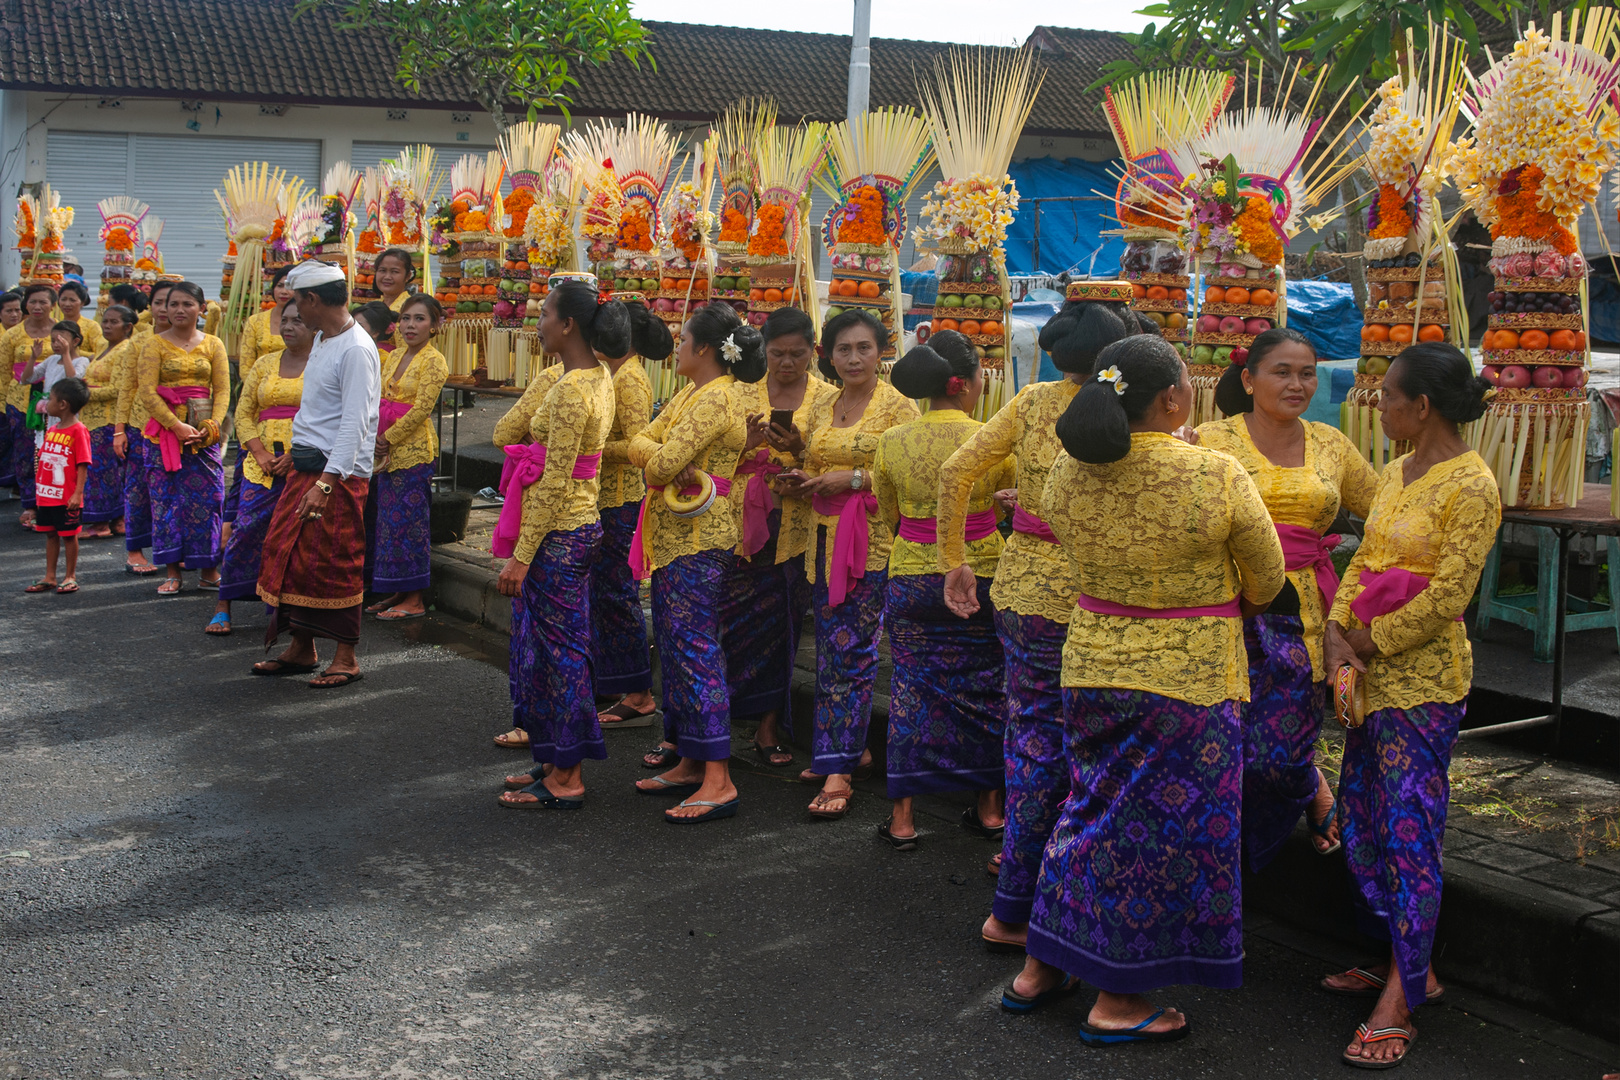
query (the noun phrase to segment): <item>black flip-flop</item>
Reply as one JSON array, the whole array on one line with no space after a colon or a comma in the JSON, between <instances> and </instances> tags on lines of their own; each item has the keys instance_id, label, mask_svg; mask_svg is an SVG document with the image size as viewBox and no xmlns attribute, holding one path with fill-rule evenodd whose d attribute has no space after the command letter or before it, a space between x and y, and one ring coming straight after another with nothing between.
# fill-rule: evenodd
<instances>
[{"instance_id":1,"label":"black flip-flop","mask_svg":"<svg viewBox=\"0 0 1620 1080\"><path fill-rule=\"evenodd\" d=\"M531 786L534 782L539 781L546 775L545 771L549 766L543 763L539 763L525 773L529 780L521 783L515 783L509 778L503 781L504 788L509 791L526 789Z\"/></svg>"},{"instance_id":2,"label":"black flip-flop","mask_svg":"<svg viewBox=\"0 0 1620 1080\"><path fill-rule=\"evenodd\" d=\"M741 796L724 803L718 803L710 801L690 800L678 804L679 807L692 806L700 806L711 807L706 812L693 816L671 816L666 810L665 817L667 823L679 825L692 825L736 816Z\"/></svg>"},{"instance_id":3,"label":"black flip-flop","mask_svg":"<svg viewBox=\"0 0 1620 1080\"><path fill-rule=\"evenodd\" d=\"M317 670L318 663L305 664L276 660L264 661L264 663L278 664L275 669L263 669L256 665L250 669L252 676L274 677L308 674Z\"/></svg>"},{"instance_id":4,"label":"black flip-flop","mask_svg":"<svg viewBox=\"0 0 1620 1080\"><path fill-rule=\"evenodd\" d=\"M677 748L660 746L642 756L640 763L643 768L651 770L664 770L670 768L680 760L680 755ZM657 754L657 762L652 762L647 759Z\"/></svg>"},{"instance_id":5,"label":"black flip-flop","mask_svg":"<svg viewBox=\"0 0 1620 1080\"><path fill-rule=\"evenodd\" d=\"M1002 840L1005 830L1005 826L991 827L984 824L979 816L976 805L972 805L965 809L961 817L961 825L965 830L980 836L988 840Z\"/></svg>"},{"instance_id":6,"label":"black flip-flop","mask_svg":"<svg viewBox=\"0 0 1620 1080\"><path fill-rule=\"evenodd\" d=\"M535 783L520 790L536 796L536 801L519 803L508 801L504 794L497 799L501 806L511 809L524 810L559 810L566 811L581 810L584 805L584 798L568 798L555 795L544 787L543 780L537 779Z\"/></svg>"},{"instance_id":7,"label":"black flip-flop","mask_svg":"<svg viewBox=\"0 0 1620 1080\"><path fill-rule=\"evenodd\" d=\"M918 846L918 836L915 832L909 836L903 837L895 835L891 830L892 817L876 827L877 834L884 839L897 851L914 851Z\"/></svg>"},{"instance_id":8,"label":"black flip-flop","mask_svg":"<svg viewBox=\"0 0 1620 1080\"><path fill-rule=\"evenodd\" d=\"M320 690L340 688L359 681L363 678L363 673L358 671L352 672L332 672L329 668L316 677L320 679L333 678L341 679L343 681L332 683L324 683L312 681L307 685L313 690Z\"/></svg>"},{"instance_id":9,"label":"black flip-flop","mask_svg":"<svg viewBox=\"0 0 1620 1080\"><path fill-rule=\"evenodd\" d=\"M1001 1000L1001 1007L1006 1011L1022 1014L1029 1013L1049 1002L1074 994L1082 986L1079 978L1067 977L1055 987L1030 997L1019 994L1014 991L1011 983L1004 989Z\"/></svg>"},{"instance_id":10,"label":"black flip-flop","mask_svg":"<svg viewBox=\"0 0 1620 1080\"><path fill-rule=\"evenodd\" d=\"M763 746L757 743L752 743L751 748L755 756L765 765L772 768L786 768L793 764L792 752L787 746L779 744L770 746ZM789 760L782 762L776 762L771 760L772 755L779 755L786 754Z\"/></svg>"}]
</instances>

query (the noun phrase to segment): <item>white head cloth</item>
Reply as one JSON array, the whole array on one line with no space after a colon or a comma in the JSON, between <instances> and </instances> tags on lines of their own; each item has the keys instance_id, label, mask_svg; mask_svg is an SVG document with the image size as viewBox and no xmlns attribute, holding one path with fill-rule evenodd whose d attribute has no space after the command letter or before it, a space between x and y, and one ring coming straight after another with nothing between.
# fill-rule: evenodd
<instances>
[{"instance_id":1,"label":"white head cloth","mask_svg":"<svg viewBox=\"0 0 1620 1080\"><path fill-rule=\"evenodd\" d=\"M332 282L346 281L346 274L342 267L314 260L308 260L295 266L287 275L286 282L290 289L299 290L309 289Z\"/></svg>"}]
</instances>

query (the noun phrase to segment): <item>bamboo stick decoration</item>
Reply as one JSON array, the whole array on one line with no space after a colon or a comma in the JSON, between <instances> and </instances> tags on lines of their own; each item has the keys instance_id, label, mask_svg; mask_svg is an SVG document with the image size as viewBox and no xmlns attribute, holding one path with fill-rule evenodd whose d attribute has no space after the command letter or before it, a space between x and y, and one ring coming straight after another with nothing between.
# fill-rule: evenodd
<instances>
[{"instance_id":1,"label":"bamboo stick decoration","mask_svg":"<svg viewBox=\"0 0 1620 1080\"><path fill-rule=\"evenodd\" d=\"M230 240L237 245L237 264L221 325L221 336L229 351L234 354L241 327L249 316L258 311L263 293L263 249L272 232L288 187L286 172L263 162L234 166L223 179L223 191L216 189L215 195L226 221L231 224Z\"/></svg>"}]
</instances>

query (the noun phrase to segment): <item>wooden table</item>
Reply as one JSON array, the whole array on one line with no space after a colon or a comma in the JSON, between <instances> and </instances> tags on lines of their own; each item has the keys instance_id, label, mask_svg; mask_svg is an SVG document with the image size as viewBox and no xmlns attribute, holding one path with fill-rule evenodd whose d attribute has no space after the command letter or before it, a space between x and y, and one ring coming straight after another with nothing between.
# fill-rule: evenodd
<instances>
[{"instance_id":1,"label":"wooden table","mask_svg":"<svg viewBox=\"0 0 1620 1080\"><path fill-rule=\"evenodd\" d=\"M1555 614L1552 703L1548 715L1463 730L1459 734L1460 739L1551 725L1553 729L1552 750L1557 751L1561 724L1564 673L1568 562L1570 542L1575 535L1620 537L1620 520L1609 513L1609 493L1605 486L1588 483L1586 495L1576 505L1560 510L1533 510L1503 507L1502 522L1550 528L1556 536L1558 543L1553 599ZM1611 605L1620 605L1620 597L1610 596Z\"/></svg>"}]
</instances>

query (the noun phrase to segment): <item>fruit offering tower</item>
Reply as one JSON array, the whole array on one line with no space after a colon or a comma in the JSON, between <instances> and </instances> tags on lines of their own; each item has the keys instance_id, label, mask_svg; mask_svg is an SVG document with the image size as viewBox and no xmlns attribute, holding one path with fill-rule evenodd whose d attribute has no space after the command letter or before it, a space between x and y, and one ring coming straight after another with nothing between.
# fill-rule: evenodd
<instances>
[{"instance_id":1,"label":"fruit offering tower","mask_svg":"<svg viewBox=\"0 0 1620 1080\"><path fill-rule=\"evenodd\" d=\"M1448 142L1460 108L1465 65L1463 51L1450 36L1431 30L1426 63L1386 81L1378 91L1378 105L1366 124L1367 168L1378 185L1367 210L1367 237L1364 247L1368 295L1355 382L1343 408L1343 431L1377 470L1407 447L1391 446L1383 434L1379 406L1384 376L1393 357L1412 342L1447 341L1466 349L1469 330L1455 250L1448 237L1439 210L1439 196L1453 150ZM1413 34L1408 31L1406 55L1417 56Z\"/></svg>"},{"instance_id":2,"label":"fruit offering tower","mask_svg":"<svg viewBox=\"0 0 1620 1080\"><path fill-rule=\"evenodd\" d=\"M387 187L381 206L381 224L386 243L382 247L401 247L410 253L415 272L415 288L429 290L432 284L428 255L431 233L427 220L427 200L444 181L443 171L437 168L436 150L424 144L404 148L393 161L384 164Z\"/></svg>"},{"instance_id":3,"label":"fruit offering tower","mask_svg":"<svg viewBox=\"0 0 1620 1080\"><path fill-rule=\"evenodd\" d=\"M747 320L755 326L763 325L771 311L788 306L800 307L816 320L816 287L809 232L809 187L826 154L826 124L810 123L795 127L775 126L760 132L754 155L758 166L759 200L747 243L747 261L750 267Z\"/></svg>"},{"instance_id":4,"label":"fruit offering tower","mask_svg":"<svg viewBox=\"0 0 1620 1080\"><path fill-rule=\"evenodd\" d=\"M63 263L67 250L64 245L65 235L74 218L73 208L60 206L60 194L45 183L38 197L26 191L20 196L16 224L19 251L21 255L23 284L43 283L59 289L64 280Z\"/></svg>"},{"instance_id":5,"label":"fruit offering tower","mask_svg":"<svg viewBox=\"0 0 1620 1080\"><path fill-rule=\"evenodd\" d=\"M660 213L666 229L661 245L663 272L658 291L648 295L647 302L656 315L667 324L678 346L686 317L708 303L715 254L709 240L716 217L710 208L717 176L720 138L712 132L692 161L691 179L672 184ZM675 175L686 173L684 165Z\"/></svg>"},{"instance_id":6,"label":"fruit offering tower","mask_svg":"<svg viewBox=\"0 0 1620 1080\"><path fill-rule=\"evenodd\" d=\"M364 179L347 161L335 163L323 177L320 227L310 247L310 257L342 267L352 277L354 262L352 257L354 218L351 210Z\"/></svg>"},{"instance_id":7,"label":"fruit offering tower","mask_svg":"<svg viewBox=\"0 0 1620 1080\"><path fill-rule=\"evenodd\" d=\"M577 270L577 247L574 234L574 208L580 191L579 174L562 154L552 156L536 189L537 199L528 216L525 226L525 249L531 272L524 321L525 328L532 332L537 330L542 307L550 289L550 277L553 273ZM531 351L536 356L541 355L537 342ZM526 379L526 372L520 372L517 377Z\"/></svg>"},{"instance_id":8,"label":"fruit offering tower","mask_svg":"<svg viewBox=\"0 0 1620 1080\"><path fill-rule=\"evenodd\" d=\"M1121 277L1132 284L1131 307L1156 324L1185 360L1189 357L1188 291L1191 287L1183 224L1188 215L1187 204L1162 146L1182 143L1204 132L1225 106L1235 83L1234 75L1183 69L1144 75L1105 90L1105 108L1119 148L1126 164L1115 193L1115 207L1126 249L1121 259Z\"/></svg>"},{"instance_id":9,"label":"fruit offering tower","mask_svg":"<svg viewBox=\"0 0 1620 1080\"><path fill-rule=\"evenodd\" d=\"M1455 171L1466 202L1493 238L1489 268L1496 278L1483 350L1484 374L1497 388L1484 417L1470 427L1465 437L1497 474L1504 506L1556 509L1578 502L1583 492L1585 439L1591 411L1584 391L1589 363L1586 267L1573 229L1582 211L1597 198L1601 178L1620 162L1620 119L1616 115L1620 52L1614 10L1605 8L1581 23L1571 18L1566 39L1561 17L1555 15L1549 35L1533 24L1508 55L1471 82L1468 106L1476 119L1474 143L1460 151Z\"/></svg>"},{"instance_id":10,"label":"fruit offering tower","mask_svg":"<svg viewBox=\"0 0 1620 1080\"><path fill-rule=\"evenodd\" d=\"M666 124L646 115L630 113L621 128L601 121L585 131L573 130L564 138L565 152L581 170L590 195L585 211L587 254L603 291L636 293L647 299L657 295L661 287L662 264L657 241L662 232L661 204L675 154L675 138Z\"/></svg>"},{"instance_id":11,"label":"fruit offering tower","mask_svg":"<svg viewBox=\"0 0 1620 1080\"><path fill-rule=\"evenodd\" d=\"M368 167L364 172L360 190L364 215L356 243L356 254L351 297L356 304L362 304L379 296L374 283L375 260L385 248L383 241L382 206L387 186L386 172L383 167Z\"/></svg>"},{"instance_id":12,"label":"fruit offering tower","mask_svg":"<svg viewBox=\"0 0 1620 1080\"><path fill-rule=\"evenodd\" d=\"M126 196L115 196L100 201L97 206L102 219L100 235L104 248L104 264L101 272L98 309L103 310L110 304L109 291L115 285L130 283L133 277L137 243L141 222L149 212L149 206L142 201Z\"/></svg>"},{"instance_id":13,"label":"fruit offering tower","mask_svg":"<svg viewBox=\"0 0 1620 1080\"><path fill-rule=\"evenodd\" d=\"M512 191L504 201L500 229L505 245L500 284L494 314L496 327L519 330L536 326L539 313L534 284L544 282L552 266L545 264L536 265L532 259L529 241L529 222L546 198L547 171L554 159L561 129L558 125L526 121L514 125L501 136L499 142Z\"/></svg>"},{"instance_id":14,"label":"fruit offering tower","mask_svg":"<svg viewBox=\"0 0 1620 1080\"><path fill-rule=\"evenodd\" d=\"M505 166L498 152L462 156L451 168L451 227L446 237L457 245L459 273L455 323L458 357L455 374L465 377L478 375L477 345L487 349L499 287L504 239L496 229L501 215L499 189Z\"/></svg>"},{"instance_id":15,"label":"fruit offering tower","mask_svg":"<svg viewBox=\"0 0 1620 1080\"><path fill-rule=\"evenodd\" d=\"M891 335L884 359L894 358L901 333L899 247L907 229L906 200L933 160L928 121L909 108L871 110L830 129L827 166L815 179L834 201L822 224L823 241L831 256L828 306L823 318L832 318L850 308L864 308L880 318Z\"/></svg>"},{"instance_id":16,"label":"fruit offering tower","mask_svg":"<svg viewBox=\"0 0 1620 1080\"><path fill-rule=\"evenodd\" d=\"M1002 373L1007 355L1006 312L1010 299L1004 244L1018 204L1018 193L1007 171L1015 148L1042 81L1029 50L1009 50L960 49L936 58L933 81L919 86L943 180L937 183L925 200L918 242L938 252L938 297L931 332L949 328L964 333L979 351L988 378L979 409L981 417L993 414L1002 404L1005 386Z\"/></svg>"},{"instance_id":17,"label":"fruit offering tower","mask_svg":"<svg viewBox=\"0 0 1620 1080\"><path fill-rule=\"evenodd\" d=\"M764 132L776 127L776 107L772 101L762 99L744 101L729 107L719 124L721 185L720 229L715 245L717 263L710 291L711 299L727 301L742 317L747 318L751 283L751 270L747 261L748 244L756 215L759 193L759 171L755 154Z\"/></svg>"},{"instance_id":18,"label":"fruit offering tower","mask_svg":"<svg viewBox=\"0 0 1620 1080\"><path fill-rule=\"evenodd\" d=\"M164 219L149 213L141 222L139 238L140 249L132 277L136 285L149 294L163 272L163 261L159 245L164 228Z\"/></svg>"},{"instance_id":19,"label":"fruit offering tower","mask_svg":"<svg viewBox=\"0 0 1620 1080\"><path fill-rule=\"evenodd\" d=\"M300 259L289 234L289 219L305 193L304 181L295 176L286 179L276 199L276 214L270 233L263 246L262 253L264 278L268 279L274 271L292 266ZM261 309L272 304L269 294L260 296Z\"/></svg>"}]
</instances>

